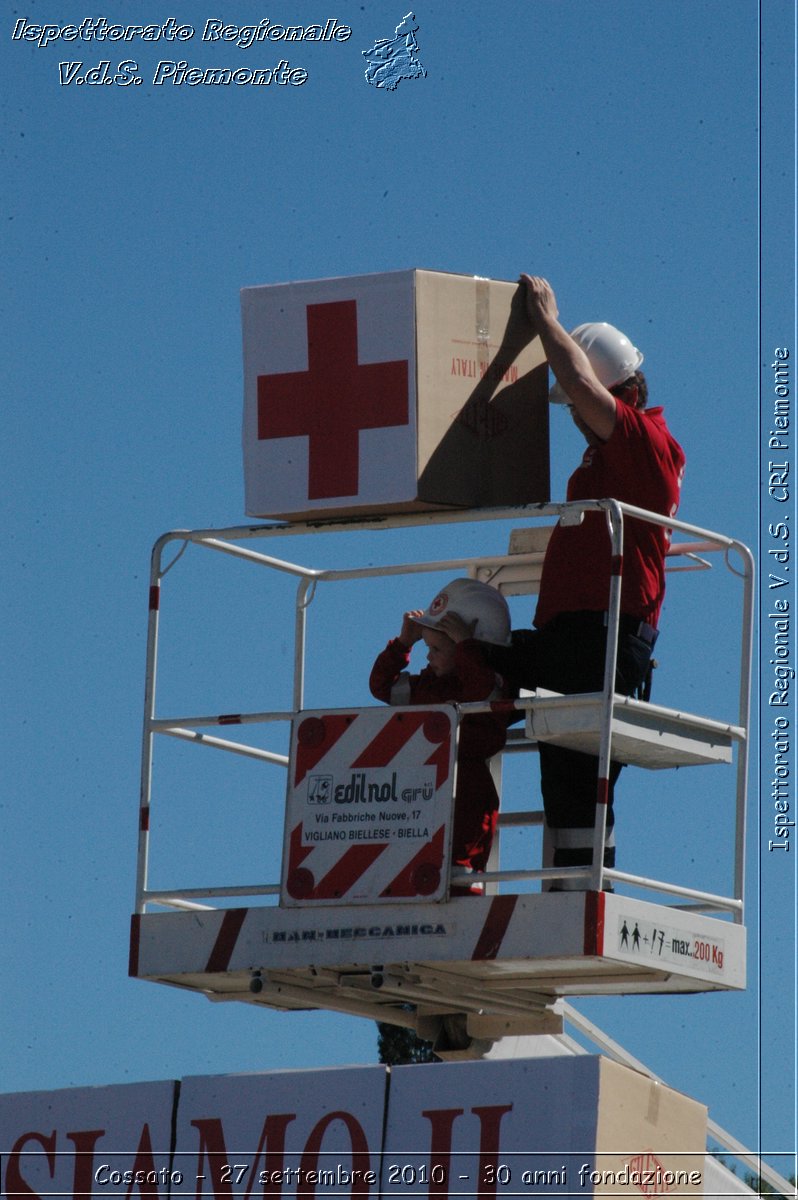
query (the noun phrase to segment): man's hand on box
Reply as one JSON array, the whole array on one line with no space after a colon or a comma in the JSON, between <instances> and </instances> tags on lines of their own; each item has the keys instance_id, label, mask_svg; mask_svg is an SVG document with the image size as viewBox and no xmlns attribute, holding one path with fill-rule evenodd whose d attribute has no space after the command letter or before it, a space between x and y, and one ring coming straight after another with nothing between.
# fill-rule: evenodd
<instances>
[{"instance_id":1,"label":"man's hand on box","mask_svg":"<svg viewBox=\"0 0 798 1200\"><path fill-rule=\"evenodd\" d=\"M527 313L534 325L540 317L555 321L559 315L555 295L548 281L540 277L533 277L523 273L519 280L525 285Z\"/></svg>"}]
</instances>

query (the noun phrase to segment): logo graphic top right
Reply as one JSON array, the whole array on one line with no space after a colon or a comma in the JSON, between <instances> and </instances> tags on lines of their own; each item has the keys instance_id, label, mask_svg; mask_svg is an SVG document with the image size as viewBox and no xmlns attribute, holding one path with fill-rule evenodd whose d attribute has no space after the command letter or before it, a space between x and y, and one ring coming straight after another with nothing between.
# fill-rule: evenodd
<instances>
[{"instance_id":1,"label":"logo graphic top right","mask_svg":"<svg viewBox=\"0 0 798 1200\"><path fill-rule=\"evenodd\" d=\"M408 12L395 30L395 36L391 39L378 39L370 49L362 51L368 63L365 73L366 81L372 86L394 90L403 79L411 80L425 77L427 73L418 58L419 45L415 36L419 28L414 12Z\"/></svg>"}]
</instances>

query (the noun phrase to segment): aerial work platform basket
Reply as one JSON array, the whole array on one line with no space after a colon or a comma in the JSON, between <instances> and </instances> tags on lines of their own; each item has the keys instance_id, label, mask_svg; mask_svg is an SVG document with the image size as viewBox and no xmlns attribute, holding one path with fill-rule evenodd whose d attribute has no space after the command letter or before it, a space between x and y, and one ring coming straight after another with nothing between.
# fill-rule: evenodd
<instances>
[{"instance_id":1,"label":"aerial work platform basket","mask_svg":"<svg viewBox=\"0 0 798 1200\"><path fill-rule=\"evenodd\" d=\"M283 1010L326 1009L414 1028L425 1038L454 1015L474 1039L558 1029L557 1000L580 995L693 992L745 988L744 857L754 573L751 552L735 539L609 500L170 533L155 544L151 577L136 909L132 920L130 970L132 976L197 991L212 1000L237 1000ZM450 895L451 885L466 882L450 865L448 853L459 719L490 705L305 707L307 624L318 585L347 581L373 588L402 576L445 571L486 581L510 597L536 592L549 528L529 524L549 517L571 524L595 509L605 512L615 554L622 554L624 520L632 518L666 526L676 535L665 562L669 572L703 570L718 558L740 582L740 652L733 720L720 720L614 693L621 581L614 576L609 597L605 687L601 693L563 696L541 690L514 701L522 725L511 730L504 756L529 752L545 741L598 755L602 778L613 760L654 771L717 764L728 772L729 812L734 811L732 878L726 894L602 866L607 807L597 804L593 867L551 867L542 811L517 810L504 790L498 833L525 826L544 831L540 859L504 868L499 844L485 873L467 878L482 885L482 895ZM156 710L156 676L164 578L188 546L207 549L294 579L292 698L281 707L262 711L161 715ZM185 887L149 881L158 814L181 789L171 778L153 794L155 742L164 737L250 759L271 779L272 825L284 826L281 860L270 877ZM314 534L329 543L337 533L521 519L507 553L339 568L303 566L264 552L270 540ZM283 749L266 748L242 737L255 727L282 732ZM225 800L227 822L239 822L234 788ZM214 875L213 864L191 862L188 869ZM501 763L493 770L501 790Z\"/></svg>"}]
</instances>

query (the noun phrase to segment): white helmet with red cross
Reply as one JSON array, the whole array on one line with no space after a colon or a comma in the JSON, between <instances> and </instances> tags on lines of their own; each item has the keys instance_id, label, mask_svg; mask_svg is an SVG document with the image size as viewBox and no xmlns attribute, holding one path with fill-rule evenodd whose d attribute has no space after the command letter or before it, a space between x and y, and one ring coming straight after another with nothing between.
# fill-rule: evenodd
<instances>
[{"instance_id":1,"label":"white helmet with red cross","mask_svg":"<svg viewBox=\"0 0 798 1200\"><path fill-rule=\"evenodd\" d=\"M510 615L506 600L495 588L485 583L468 578L459 578L451 581L436 595L421 617L415 619L417 624L434 630L445 613L454 612L468 624L476 621L473 636L478 640L501 645L510 645Z\"/></svg>"},{"instance_id":2,"label":"white helmet with red cross","mask_svg":"<svg viewBox=\"0 0 798 1200\"><path fill-rule=\"evenodd\" d=\"M643 361L643 355L620 330L608 323L596 322L581 325L572 330L570 336L585 353L599 381L609 389L626 380L638 370ZM552 403L567 404L572 403L559 383L555 382L549 393L549 399Z\"/></svg>"}]
</instances>

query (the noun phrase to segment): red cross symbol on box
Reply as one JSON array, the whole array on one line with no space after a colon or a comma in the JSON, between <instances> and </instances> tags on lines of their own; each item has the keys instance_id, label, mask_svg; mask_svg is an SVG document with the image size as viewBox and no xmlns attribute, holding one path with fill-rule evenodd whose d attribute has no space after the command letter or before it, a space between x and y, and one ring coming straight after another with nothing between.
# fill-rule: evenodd
<instances>
[{"instance_id":1,"label":"red cross symbol on box","mask_svg":"<svg viewBox=\"0 0 798 1200\"><path fill-rule=\"evenodd\" d=\"M356 495L359 487L359 431L408 424L408 364L406 359L362 365L358 360L357 309L355 300L307 305L308 371L259 375L257 380L258 440L298 436L309 437L308 499Z\"/></svg>"}]
</instances>

